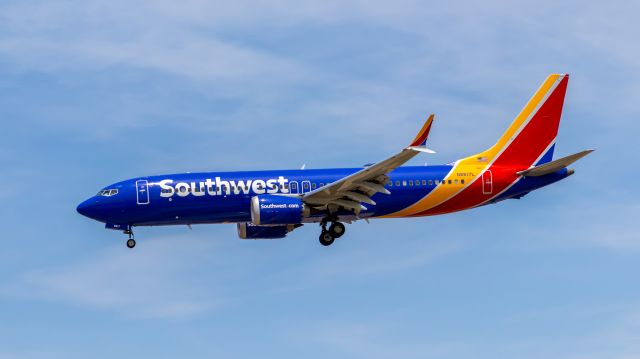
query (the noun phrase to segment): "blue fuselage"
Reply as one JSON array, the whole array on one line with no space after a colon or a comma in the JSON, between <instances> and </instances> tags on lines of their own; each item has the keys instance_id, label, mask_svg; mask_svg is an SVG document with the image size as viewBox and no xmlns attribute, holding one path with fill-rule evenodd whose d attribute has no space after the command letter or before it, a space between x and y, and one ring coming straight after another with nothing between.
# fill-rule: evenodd
<instances>
[{"instance_id":1,"label":"blue fuselage","mask_svg":"<svg viewBox=\"0 0 640 359\"><path fill-rule=\"evenodd\" d=\"M185 224L251 222L250 202L252 197L263 194L301 195L358 171L362 168L341 168L337 169L253 171L249 172L190 173L143 177L119 182L106 187L95 196L79 204L78 211L83 215L105 223L107 227L119 229L128 226L148 226ZM452 171L453 165L415 166L400 167L389 174L389 180L385 186L392 194L388 195L377 193L372 198L376 204L369 206L359 214L360 218L384 216L410 206L426 196L438 185L465 186L464 181L452 183L441 182ZM541 177L522 178L507 190L497 195L491 203L509 198L518 198L531 191L566 177L569 173L565 169L556 173ZM318 222L323 214L306 218L302 222ZM344 219L354 214L346 211L340 214Z\"/></svg>"}]
</instances>

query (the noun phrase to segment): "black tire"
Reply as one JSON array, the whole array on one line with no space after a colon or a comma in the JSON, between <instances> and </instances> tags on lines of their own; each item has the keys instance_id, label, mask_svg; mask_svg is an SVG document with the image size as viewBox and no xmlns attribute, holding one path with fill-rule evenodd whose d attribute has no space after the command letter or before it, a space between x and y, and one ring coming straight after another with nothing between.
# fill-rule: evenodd
<instances>
[{"instance_id":1,"label":"black tire","mask_svg":"<svg viewBox=\"0 0 640 359\"><path fill-rule=\"evenodd\" d=\"M329 231L333 237L337 239L344 235L346 229L344 225L345 224L343 224L339 222L335 222L330 226Z\"/></svg>"},{"instance_id":2,"label":"black tire","mask_svg":"<svg viewBox=\"0 0 640 359\"><path fill-rule=\"evenodd\" d=\"M335 239L333 235L330 232L326 231L322 231L322 232L319 237L319 239L320 243L324 246L328 246L332 244L333 243Z\"/></svg>"},{"instance_id":3,"label":"black tire","mask_svg":"<svg viewBox=\"0 0 640 359\"><path fill-rule=\"evenodd\" d=\"M136 241L133 239L128 239L126 243L127 247L130 248L134 248L136 244Z\"/></svg>"}]
</instances>

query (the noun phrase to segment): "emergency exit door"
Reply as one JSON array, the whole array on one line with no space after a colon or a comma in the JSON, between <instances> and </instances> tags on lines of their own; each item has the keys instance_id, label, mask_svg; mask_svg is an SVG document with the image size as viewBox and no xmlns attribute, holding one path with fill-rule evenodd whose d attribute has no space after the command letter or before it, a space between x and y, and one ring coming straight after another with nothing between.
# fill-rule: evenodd
<instances>
[{"instance_id":1,"label":"emergency exit door","mask_svg":"<svg viewBox=\"0 0 640 359\"><path fill-rule=\"evenodd\" d=\"M482 182L483 194L492 194L493 187L492 174L491 170L488 170L482 173Z\"/></svg>"}]
</instances>

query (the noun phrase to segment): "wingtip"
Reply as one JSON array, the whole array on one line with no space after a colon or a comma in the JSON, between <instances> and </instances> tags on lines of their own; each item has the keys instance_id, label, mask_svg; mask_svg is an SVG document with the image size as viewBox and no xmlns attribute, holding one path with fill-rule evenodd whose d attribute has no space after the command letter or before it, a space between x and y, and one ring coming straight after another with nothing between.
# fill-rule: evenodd
<instances>
[{"instance_id":1,"label":"wingtip","mask_svg":"<svg viewBox=\"0 0 640 359\"><path fill-rule=\"evenodd\" d=\"M435 151L425 147L426 146L410 146L406 149L417 151L426 153L430 154L434 154L436 153Z\"/></svg>"},{"instance_id":2,"label":"wingtip","mask_svg":"<svg viewBox=\"0 0 640 359\"><path fill-rule=\"evenodd\" d=\"M432 123L435 117L435 114L431 113L428 117L424 124L414 139L411 143L410 146L424 146L429 135Z\"/></svg>"}]
</instances>

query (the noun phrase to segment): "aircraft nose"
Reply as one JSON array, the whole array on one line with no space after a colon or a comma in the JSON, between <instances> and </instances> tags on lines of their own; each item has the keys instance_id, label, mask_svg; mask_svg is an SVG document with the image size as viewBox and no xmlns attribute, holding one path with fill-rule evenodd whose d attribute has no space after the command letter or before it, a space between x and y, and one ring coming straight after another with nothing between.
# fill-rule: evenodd
<instances>
[{"instance_id":1,"label":"aircraft nose","mask_svg":"<svg viewBox=\"0 0 640 359\"><path fill-rule=\"evenodd\" d=\"M96 201L92 198L87 200L86 200L81 203L77 206L77 212L84 216L94 219L95 219L96 211Z\"/></svg>"}]
</instances>

